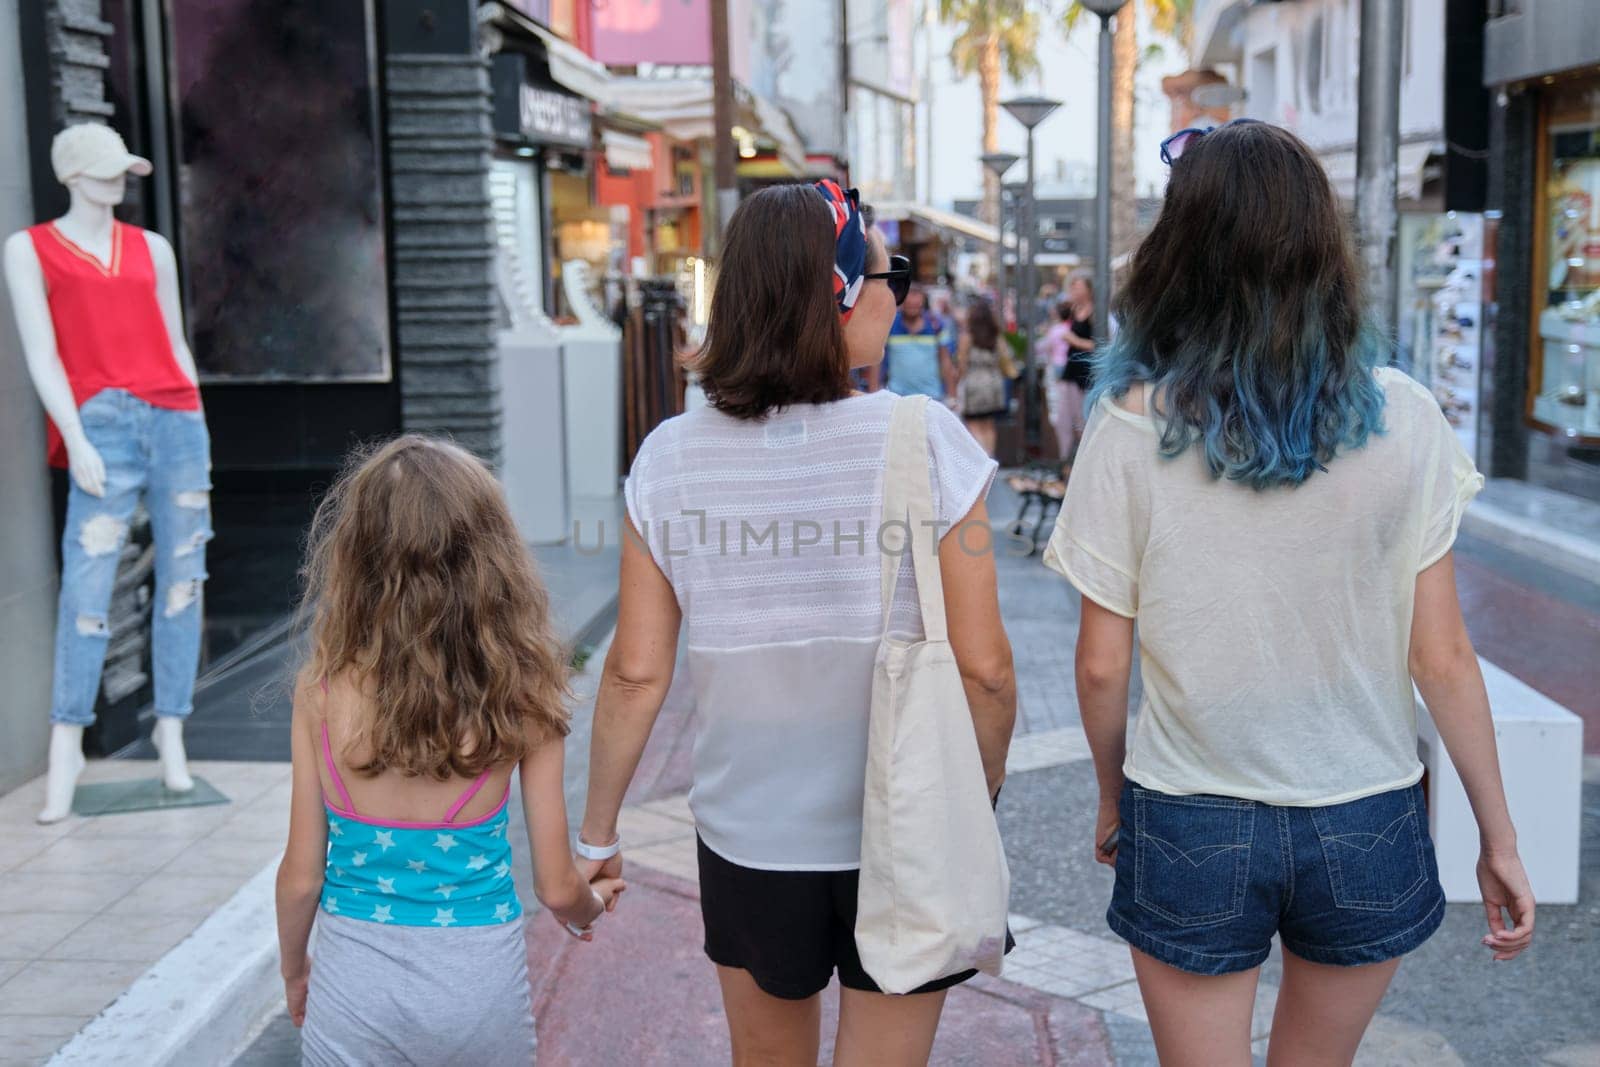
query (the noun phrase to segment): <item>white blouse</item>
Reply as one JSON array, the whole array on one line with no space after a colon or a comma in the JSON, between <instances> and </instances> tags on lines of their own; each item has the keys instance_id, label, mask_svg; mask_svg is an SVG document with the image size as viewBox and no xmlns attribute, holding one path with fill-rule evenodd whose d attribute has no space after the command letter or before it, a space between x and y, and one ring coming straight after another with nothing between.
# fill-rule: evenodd
<instances>
[{"instance_id":1,"label":"white blouse","mask_svg":"<svg viewBox=\"0 0 1600 1067\"><path fill-rule=\"evenodd\" d=\"M687 667L696 703L693 787L689 798L701 838L718 854L740 866L777 870L840 870L858 866L872 668L883 625L880 605L878 532L889 420L896 395L884 390L820 405L801 404L747 421L704 407L665 421L643 441L624 488L628 516L673 588L684 617ZM931 486L942 537L986 495L996 467L949 409L935 403L927 407ZM922 634L910 557L906 552L891 614L891 632L911 638Z\"/></svg>"},{"instance_id":2,"label":"white blouse","mask_svg":"<svg viewBox=\"0 0 1600 1067\"><path fill-rule=\"evenodd\" d=\"M1158 455L1159 426L1152 414L1137 414L1103 397L1092 415L1045 560L1090 600L1137 621L1144 696L1123 772L1149 789L1175 794L1212 793L1282 805L1323 806L1409 785L1421 776L1408 656L1416 576L1451 549L1464 508L1484 483L1429 391L1396 369L1375 372L1386 395L1384 430L1360 449L1340 455L1300 486L1262 491L1211 477L1197 446L1172 459Z\"/></svg>"}]
</instances>

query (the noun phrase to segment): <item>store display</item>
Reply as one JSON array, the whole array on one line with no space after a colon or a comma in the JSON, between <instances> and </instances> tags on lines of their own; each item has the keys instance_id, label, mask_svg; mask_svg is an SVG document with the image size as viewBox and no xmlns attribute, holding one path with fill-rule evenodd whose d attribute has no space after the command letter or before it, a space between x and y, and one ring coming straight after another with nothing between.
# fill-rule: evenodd
<instances>
[{"instance_id":1,"label":"store display","mask_svg":"<svg viewBox=\"0 0 1600 1067\"><path fill-rule=\"evenodd\" d=\"M1483 227L1481 216L1454 212L1443 214L1408 214L1401 217L1401 286L1400 361L1403 369L1430 388L1470 456L1475 454L1478 405Z\"/></svg>"},{"instance_id":2,"label":"store display","mask_svg":"<svg viewBox=\"0 0 1600 1067\"><path fill-rule=\"evenodd\" d=\"M1545 283L1544 306L1538 317L1540 343L1531 390L1533 419L1571 437L1600 437L1600 115L1582 93L1556 100L1547 134L1550 153L1544 196L1546 257L1539 274Z\"/></svg>"}]
</instances>

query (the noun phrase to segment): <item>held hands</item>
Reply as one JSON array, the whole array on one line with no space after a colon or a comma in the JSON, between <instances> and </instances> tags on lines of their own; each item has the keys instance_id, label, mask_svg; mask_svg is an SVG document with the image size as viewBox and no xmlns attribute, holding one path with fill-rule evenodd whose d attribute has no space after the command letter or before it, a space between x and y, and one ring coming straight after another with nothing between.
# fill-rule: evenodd
<instances>
[{"instance_id":1,"label":"held hands","mask_svg":"<svg viewBox=\"0 0 1600 1067\"><path fill-rule=\"evenodd\" d=\"M98 452L80 433L73 439L67 439L66 444L68 452L70 474L75 484L86 493L97 498L104 496L106 475L104 461Z\"/></svg>"},{"instance_id":2,"label":"held hands","mask_svg":"<svg viewBox=\"0 0 1600 1067\"><path fill-rule=\"evenodd\" d=\"M1477 874L1485 907L1489 933L1480 943L1492 950L1494 960L1511 960L1529 946L1534 930L1535 902L1531 887L1519 857L1515 851L1499 852L1484 850L1480 855ZM1512 925L1507 929L1502 909L1510 913Z\"/></svg>"},{"instance_id":3,"label":"held hands","mask_svg":"<svg viewBox=\"0 0 1600 1067\"><path fill-rule=\"evenodd\" d=\"M557 913L556 917L571 935L583 941L593 941L593 924L604 914L615 910L618 897L627 888L622 876L622 860L619 852L604 860L592 860L576 854L573 861L580 876L587 882L592 896L573 910L579 913L572 915Z\"/></svg>"}]
</instances>

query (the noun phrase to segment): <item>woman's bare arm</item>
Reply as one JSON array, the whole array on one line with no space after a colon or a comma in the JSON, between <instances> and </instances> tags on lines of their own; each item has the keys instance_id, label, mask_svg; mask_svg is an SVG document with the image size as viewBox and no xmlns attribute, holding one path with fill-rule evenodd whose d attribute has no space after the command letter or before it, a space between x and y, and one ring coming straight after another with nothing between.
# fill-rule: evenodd
<instances>
[{"instance_id":1,"label":"woman's bare arm","mask_svg":"<svg viewBox=\"0 0 1600 1067\"><path fill-rule=\"evenodd\" d=\"M1516 833L1509 815L1499 767L1492 715L1478 660L1461 613L1454 576L1453 553L1448 554L1417 576L1409 658L1411 673L1463 785L1480 831L1479 881L1483 892L1490 934L1485 941L1499 959L1511 959L1531 942L1536 905L1518 854ZM1500 909L1510 911L1514 926L1506 929Z\"/></svg>"},{"instance_id":2,"label":"woman's bare arm","mask_svg":"<svg viewBox=\"0 0 1600 1067\"><path fill-rule=\"evenodd\" d=\"M1005 766L1016 716L1016 687L1012 653L999 608L992 533L985 501L980 500L960 523L940 540L939 557L946 608L948 637L964 684L991 796L996 795L1005 778Z\"/></svg>"},{"instance_id":3,"label":"woman's bare arm","mask_svg":"<svg viewBox=\"0 0 1600 1067\"><path fill-rule=\"evenodd\" d=\"M620 809L671 682L676 658L681 612L672 588L630 521L624 526L617 628L604 664L596 701L591 741L588 793L581 833L585 842L602 847L616 840ZM591 867L586 873L621 873L619 864Z\"/></svg>"}]
</instances>

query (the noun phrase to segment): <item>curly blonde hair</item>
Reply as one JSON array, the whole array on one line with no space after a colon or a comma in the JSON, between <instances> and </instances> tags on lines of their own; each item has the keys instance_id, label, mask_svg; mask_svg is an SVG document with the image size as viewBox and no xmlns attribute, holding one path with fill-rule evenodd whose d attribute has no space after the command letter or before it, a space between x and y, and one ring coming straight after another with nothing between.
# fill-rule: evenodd
<instances>
[{"instance_id":1,"label":"curly blonde hair","mask_svg":"<svg viewBox=\"0 0 1600 1067\"><path fill-rule=\"evenodd\" d=\"M553 632L547 595L509 511L501 487L481 461L453 443L408 433L385 444L358 449L315 512L303 571L302 619L309 620L310 650L300 677L313 682L347 673L371 700L372 716L361 732L369 740L370 757L353 769L371 777L391 768L409 776L475 777L485 769L523 757L529 737L564 737L569 727L566 651Z\"/></svg>"}]
</instances>

